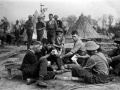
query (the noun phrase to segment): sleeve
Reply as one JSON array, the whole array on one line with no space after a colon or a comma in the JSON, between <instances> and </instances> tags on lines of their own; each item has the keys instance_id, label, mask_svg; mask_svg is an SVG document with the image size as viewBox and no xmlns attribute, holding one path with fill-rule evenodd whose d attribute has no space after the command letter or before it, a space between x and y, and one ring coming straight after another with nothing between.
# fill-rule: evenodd
<instances>
[{"instance_id":1,"label":"sleeve","mask_svg":"<svg viewBox=\"0 0 120 90\"><path fill-rule=\"evenodd\" d=\"M71 50L72 53L76 53L82 46L82 44L80 43L76 43L75 45Z\"/></svg>"},{"instance_id":2,"label":"sleeve","mask_svg":"<svg viewBox=\"0 0 120 90\"><path fill-rule=\"evenodd\" d=\"M45 27L45 23L43 21L42 23L42 27Z\"/></svg>"},{"instance_id":3,"label":"sleeve","mask_svg":"<svg viewBox=\"0 0 120 90\"><path fill-rule=\"evenodd\" d=\"M88 60L86 64L83 68L90 69L96 65L96 62L92 59L91 58L89 59Z\"/></svg>"},{"instance_id":4,"label":"sleeve","mask_svg":"<svg viewBox=\"0 0 120 90\"><path fill-rule=\"evenodd\" d=\"M115 61L120 61L120 55L119 55L112 57L112 62Z\"/></svg>"},{"instance_id":5,"label":"sleeve","mask_svg":"<svg viewBox=\"0 0 120 90\"><path fill-rule=\"evenodd\" d=\"M29 57L31 60L30 59L31 63L32 64L37 62L37 57L34 55L30 55L30 57Z\"/></svg>"},{"instance_id":6,"label":"sleeve","mask_svg":"<svg viewBox=\"0 0 120 90\"><path fill-rule=\"evenodd\" d=\"M54 27L56 31L58 28L57 22L55 20L54 23Z\"/></svg>"},{"instance_id":7,"label":"sleeve","mask_svg":"<svg viewBox=\"0 0 120 90\"><path fill-rule=\"evenodd\" d=\"M113 50L107 51L107 54L109 57L113 57L116 53L117 50L115 49Z\"/></svg>"},{"instance_id":8,"label":"sleeve","mask_svg":"<svg viewBox=\"0 0 120 90\"><path fill-rule=\"evenodd\" d=\"M28 29L28 21L26 21L25 26L26 29Z\"/></svg>"},{"instance_id":9,"label":"sleeve","mask_svg":"<svg viewBox=\"0 0 120 90\"><path fill-rule=\"evenodd\" d=\"M62 21L59 20L60 26L60 28L63 28L63 24Z\"/></svg>"},{"instance_id":10,"label":"sleeve","mask_svg":"<svg viewBox=\"0 0 120 90\"><path fill-rule=\"evenodd\" d=\"M37 24L39 23L36 23L36 28L37 30L38 26Z\"/></svg>"},{"instance_id":11,"label":"sleeve","mask_svg":"<svg viewBox=\"0 0 120 90\"><path fill-rule=\"evenodd\" d=\"M46 31L48 31L48 20L46 23Z\"/></svg>"},{"instance_id":12,"label":"sleeve","mask_svg":"<svg viewBox=\"0 0 120 90\"><path fill-rule=\"evenodd\" d=\"M62 42L62 44L65 44L65 37L63 37Z\"/></svg>"}]
</instances>

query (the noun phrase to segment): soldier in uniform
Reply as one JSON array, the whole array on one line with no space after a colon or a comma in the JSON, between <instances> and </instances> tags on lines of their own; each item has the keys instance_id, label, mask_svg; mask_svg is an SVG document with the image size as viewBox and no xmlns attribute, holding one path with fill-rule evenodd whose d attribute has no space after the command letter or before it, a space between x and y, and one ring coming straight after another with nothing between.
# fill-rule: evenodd
<instances>
[{"instance_id":1,"label":"soldier in uniform","mask_svg":"<svg viewBox=\"0 0 120 90\"><path fill-rule=\"evenodd\" d=\"M47 38L48 40L52 45L55 41L56 31L58 27L57 24L58 23L54 20L53 15L54 14L49 14L49 19L51 19L47 22L46 26L47 34Z\"/></svg>"},{"instance_id":2,"label":"soldier in uniform","mask_svg":"<svg viewBox=\"0 0 120 90\"><path fill-rule=\"evenodd\" d=\"M113 41L117 44L117 48L113 49L114 50L107 51L108 58L109 57L112 59L109 61L109 65L113 68L112 73L115 75L120 75L120 38L117 38Z\"/></svg>"},{"instance_id":3,"label":"soldier in uniform","mask_svg":"<svg viewBox=\"0 0 120 90\"><path fill-rule=\"evenodd\" d=\"M31 41L32 43L32 38L33 34L34 26L32 19L32 16L30 15L27 17L29 18L26 22L25 27L27 30L27 38L28 36L27 41L27 49L30 49Z\"/></svg>"},{"instance_id":4,"label":"soldier in uniform","mask_svg":"<svg viewBox=\"0 0 120 90\"><path fill-rule=\"evenodd\" d=\"M40 16L38 16L38 21L36 25L37 35L37 41L42 41L43 33L44 31L43 30L45 29L45 25L42 21L42 17Z\"/></svg>"},{"instance_id":5,"label":"soldier in uniform","mask_svg":"<svg viewBox=\"0 0 120 90\"><path fill-rule=\"evenodd\" d=\"M18 47L19 45L20 33L20 28L19 21L17 20L14 28L15 32L15 42L17 45Z\"/></svg>"},{"instance_id":6,"label":"soldier in uniform","mask_svg":"<svg viewBox=\"0 0 120 90\"><path fill-rule=\"evenodd\" d=\"M58 16L56 15L54 15L54 19L55 19L59 28L62 28L62 24L63 26L62 21L58 20Z\"/></svg>"},{"instance_id":7,"label":"soldier in uniform","mask_svg":"<svg viewBox=\"0 0 120 90\"><path fill-rule=\"evenodd\" d=\"M55 43L53 44L54 48L55 46L58 51L60 55L63 54L65 54L65 50L64 46L65 42L65 37L63 35L63 30L60 28L59 27L56 31L56 34Z\"/></svg>"}]
</instances>

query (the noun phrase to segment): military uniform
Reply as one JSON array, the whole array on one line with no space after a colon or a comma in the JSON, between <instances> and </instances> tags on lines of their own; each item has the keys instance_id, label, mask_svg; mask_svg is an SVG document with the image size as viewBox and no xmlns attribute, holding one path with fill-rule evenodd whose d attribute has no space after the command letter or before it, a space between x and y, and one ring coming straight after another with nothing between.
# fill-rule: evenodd
<instances>
[{"instance_id":1,"label":"military uniform","mask_svg":"<svg viewBox=\"0 0 120 90\"><path fill-rule=\"evenodd\" d=\"M43 32L45 25L43 22L37 22L36 26L37 34L37 41L41 41L43 36L43 35L44 30Z\"/></svg>"},{"instance_id":2,"label":"military uniform","mask_svg":"<svg viewBox=\"0 0 120 90\"><path fill-rule=\"evenodd\" d=\"M27 37L27 49L29 49L32 41L32 39L34 27L33 25L34 25L32 21L28 20L28 22L27 20L25 26L27 30L26 32L27 34L28 39Z\"/></svg>"},{"instance_id":3,"label":"military uniform","mask_svg":"<svg viewBox=\"0 0 120 90\"><path fill-rule=\"evenodd\" d=\"M18 24L16 24L14 28L15 30L15 43L19 46L20 33L20 25Z\"/></svg>"},{"instance_id":4,"label":"military uniform","mask_svg":"<svg viewBox=\"0 0 120 90\"><path fill-rule=\"evenodd\" d=\"M49 21L48 21L46 25L47 33L47 37L48 41L52 44L55 43L56 32L57 28L58 28L57 23L55 20L51 20Z\"/></svg>"}]
</instances>

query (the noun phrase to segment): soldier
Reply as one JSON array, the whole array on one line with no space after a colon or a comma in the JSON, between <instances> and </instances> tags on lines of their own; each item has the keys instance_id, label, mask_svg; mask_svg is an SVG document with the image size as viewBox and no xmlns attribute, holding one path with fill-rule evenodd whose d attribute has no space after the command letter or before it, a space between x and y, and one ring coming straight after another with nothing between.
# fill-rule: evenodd
<instances>
[{"instance_id":1,"label":"soldier","mask_svg":"<svg viewBox=\"0 0 120 90\"><path fill-rule=\"evenodd\" d=\"M83 55L85 53L84 44L81 40L80 38L79 40L79 33L76 31L72 31L72 37L74 41L74 45L72 49L67 53L61 56L61 58L63 58L64 63L72 63L71 57L73 57L75 53L76 54L79 50L80 55ZM66 51L67 51L67 50L66 49ZM67 59L68 59L68 60L67 61Z\"/></svg>"},{"instance_id":2,"label":"soldier","mask_svg":"<svg viewBox=\"0 0 120 90\"><path fill-rule=\"evenodd\" d=\"M32 19L32 16L30 15L27 17L29 18L26 22L25 27L27 30L27 38L28 36L27 41L27 49L30 49L31 41L32 43L32 38L33 34L34 26Z\"/></svg>"},{"instance_id":3,"label":"soldier","mask_svg":"<svg viewBox=\"0 0 120 90\"><path fill-rule=\"evenodd\" d=\"M113 41L117 44L117 48L114 49L107 52L108 57L110 57L111 58L109 62L109 65L113 68L112 72L114 75L118 75L119 77L120 73L120 38L117 38ZM108 58L108 60L109 60L109 59Z\"/></svg>"},{"instance_id":4,"label":"soldier","mask_svg":"<svg viewBox=\"0 0 120 90\"><path fill-rule=\"evenodd\" d=\"M19 21L17 20L14 28L15 32L15 42L18 47L19 45L20 33L20 28Z\"/></svg>"},{"instance_id":5,"label":"soldier","mask_svg":"<svg viewBox=\"0 0 120 90\"><path fill-rule=\"evenodd\" d=\"M54 19L53 16L53 14L49 14L49 19L51 19L47 22L46 26L47 32L47 38L48 40L51 44L55 43L55 39L56 33L57 28L58 28L57 23Z\"/></svg>"},{"instance_id":6,"label":"soldier","mask_svg":"<svg viewBox=\"0 0 120 90\"><path fill-rule=\"evenodd\" d=\"M56 31L56 33L55 44L53 44L54 48L55 46L58 51L60 55L63 54L65 54L65 50L64 46L65 42L65 37L63 35L63 30L60 28L59 27Z\"/></svg>"},{"instance_id":7,"label":"soldier","mask_svg":"<svg viewBox=\"0 0 120 90\"><path fill-rule=\"evenodd\" d=\"M104 83L105 83L109 81L107 77L108 77L109 73L108 61L107 60L104 54L97 51L97 49L101 46L97 45L94 41L88 41L87 43L86 41L85 48L87 52L90 56L88 59L88 60L85 66L83 67L82 67L79 65L74 64L76 65L72 66L71 71L72 69L72 76L75 77L79 77L76 79L80 78L83 79L85 83L93 84ZM69 67L71 66L69 65L68 65Z\"/></svg>"},{"instance_id":8,"label":"soldier","mask_svg":"<svg viewBox=\"0 0 120 90\"><path fill-rule=\"evenodd\" d=\"M21 68L23 76L23 80L27 80L27 83L28 85L34 83L32 82L36 82L36 85L38 85L42 87L47 87L47 84L43 81L45 80L52 79L56 76L55 75L54 71L48 71L47 69L48 63L46 57L50 56L49 55L49 54L44 55L43 52L44 52L43 50L43 46L41 42L37 41L33 44L33 47L27 51L27 52L23 60ZM39 58L38 60L36 54L39 53Z\"/></svg>"},{"instance_id":9,"label":"soldier","mask_svg":"<svg viewBox=\"0 0 120 90\"><path fill-rule=\"evenodd\" d=\"M37 41L41 41L43 36L43 32L45 32L43 30L45 29L45 25L42 21L42 17L40 16L38 16L38 21L36 25L37 35Z\"/></svg>"},{"instance_id":10,"label":"soldier","mask_svg":"<svg viewBox=\"0 0 120 90\"><path fill-rule=\"evenodd\" d=\"M62 24L63 26L62 21L58 20L58 16L56 15L54 15L54 19L55 19L59 28L62 28Z\"/></svg>"}]
</instances>

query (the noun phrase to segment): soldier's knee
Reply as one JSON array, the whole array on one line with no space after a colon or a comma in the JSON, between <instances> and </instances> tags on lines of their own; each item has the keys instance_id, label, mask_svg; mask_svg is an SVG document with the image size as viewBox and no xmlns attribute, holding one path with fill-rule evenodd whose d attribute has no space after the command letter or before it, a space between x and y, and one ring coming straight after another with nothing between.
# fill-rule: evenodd
<instances>
[{"instance_id":1,"label":"soldier's knee","mask_svg":"<svg viewBox=\"0 0 120 90\"><path fill-rule=\"evenodd\" d=\"M47 62L47 59L45 58L40 58L39 61L43 62Z\"/></svg>"}]
</instances>

